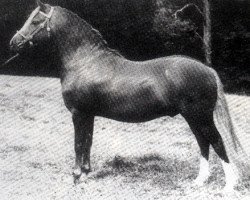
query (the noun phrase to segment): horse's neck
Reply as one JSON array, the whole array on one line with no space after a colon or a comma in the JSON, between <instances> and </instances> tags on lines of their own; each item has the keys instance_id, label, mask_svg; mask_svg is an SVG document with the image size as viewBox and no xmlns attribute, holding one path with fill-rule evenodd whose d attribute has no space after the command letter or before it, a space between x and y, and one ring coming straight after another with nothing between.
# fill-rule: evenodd
<instances>
[{"instance_id":1,"label":"horse's neck","mask_svg":"<svg viewBox=\"0 0 250 200\"><path fill-rule=\"evenodd\" d=\"M93 28L89 24L78 17L74 16L70 19L65 18L65 16L61 16L64 20L64 24L59 27L61 28L56 29L54 36L56 41L56 45L58 49L60 58L63 65L67 66L75 60L80 59L86 59L94 56L98 56L106 51L105 47L99 37L95 35L96 33L91 30ZM63 14L65 15L69 13Z\"/></svg>"}]
</instances>

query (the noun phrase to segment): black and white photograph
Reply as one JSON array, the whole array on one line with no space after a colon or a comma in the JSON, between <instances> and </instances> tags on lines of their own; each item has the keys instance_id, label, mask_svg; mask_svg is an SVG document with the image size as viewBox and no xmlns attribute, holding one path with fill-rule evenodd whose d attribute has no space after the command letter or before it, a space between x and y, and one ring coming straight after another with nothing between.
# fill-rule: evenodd
<instances>
[{"instance_id":1,"label":"black and white photograph","mask_svg":"<svg viewBox=\"0 0 250 200\"><path fill-rule=\"evenodd\" d=\"M246 200L250 198L250 0L0 0L0 200L167 200Z\"/></svg>"}]
</instances>

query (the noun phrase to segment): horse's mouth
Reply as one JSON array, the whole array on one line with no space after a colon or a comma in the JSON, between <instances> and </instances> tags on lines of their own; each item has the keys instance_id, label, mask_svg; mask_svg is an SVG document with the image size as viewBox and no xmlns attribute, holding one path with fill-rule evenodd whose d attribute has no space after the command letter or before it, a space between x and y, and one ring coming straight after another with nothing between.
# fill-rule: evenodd
<instances>
[{"instance_id":1,"label":"horse's mouth","mask_svg":"<svg viewBox=\"0 0 250 200\"><path fill-rule=\"evenodd\" d=\"M22 48L23 48L21 44L20 46L14 45L10 45L10 51L14 53L19 53Z\"/></svg>"},{"instance_id":2,"label":"horse's mouth","mask_svg":"<svg viewBox=\"0 0 250 200\"><path fill-rule=\"evenodd\" d=\"M10 50L15 53L21 53L28 49L30 46L31 45L26 45L25 43L21 42L19 43L14 45L10 45Z\"/></svg>"}]
</instances>

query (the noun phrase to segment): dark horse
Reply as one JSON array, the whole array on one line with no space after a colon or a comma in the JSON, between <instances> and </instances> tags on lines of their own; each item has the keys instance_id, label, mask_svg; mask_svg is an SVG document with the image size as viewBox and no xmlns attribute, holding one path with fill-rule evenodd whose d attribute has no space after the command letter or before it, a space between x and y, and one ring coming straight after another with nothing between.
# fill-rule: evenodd
<instances>
[{"instance_id":1,"label":"dark horse","mask_svg":"<svg viewBox=\"0 0 250 200\"><path fill-rule=\"evenodd\" d=\"M75 150L76 156L74 173L75 181L79 179L82 173L89 173L90 169L90 151L92 143L94 120L95 115L125 122L143 122L164 116L173 116L180 114L185 118L197 140L201 153L200 171L195 183L203 184L209 176L209 168L208 164L209 154L209 146L211 145L222 161L226 177L226 189L232 189L237 181L237 174L234 170L231 154L236 154L237 143L235 139L231 122L221 83L216 72L198 61L182 56L170 56L142 62L129 61L116 51L109 48L99 32L91 27L87 22L68 10L58 7L54 7L37 1L38 6L32 13L22 28L15 34L10 42L12 50L19 52L27 46L44 41L53 41L57 50L61 65L61 81L63 98L66 106L72 115L75 132ZM219 133L214 122L214 116L218 118L220 126L224 127Z\"/></svg>"}]
</instances>

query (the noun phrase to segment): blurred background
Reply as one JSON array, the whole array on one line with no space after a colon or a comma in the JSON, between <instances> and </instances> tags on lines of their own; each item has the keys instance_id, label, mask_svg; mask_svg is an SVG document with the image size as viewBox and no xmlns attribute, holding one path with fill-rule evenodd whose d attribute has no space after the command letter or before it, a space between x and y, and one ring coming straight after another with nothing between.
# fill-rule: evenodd
<instances>
[{"instance_id":1,"label":"blurred background","mask_svg":"<svg viewBox=\"0 0 250 200\"><path fill-rule=\"evenodd\" d=\"M43 2L64 7L71 10L87 21L95 28L99 30L111 48L117 49L123 55L127 58L133 60L146 60L176 54L180 54L192 57L206 63L206 46L204 46L204 26L206 26L206 10L204 6L204 2L209 3L209 16L211 29L207 29L210 33L211 63L211 67L217 70L225 86L227 92L242 94L250 94L250 70L249 66L250 60L250 0L130 0L43 0ZM53 58L53 48L49 45L45 44L33 49L21 56L8 65L0 69L0 74L35 76L58 77L58 64ZM35 0L0 0L0 64L13 55L9 50L9 41L13 35L23 24L32 10L36 7Z\"/></svg>"}]
</instances>

